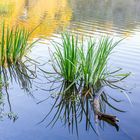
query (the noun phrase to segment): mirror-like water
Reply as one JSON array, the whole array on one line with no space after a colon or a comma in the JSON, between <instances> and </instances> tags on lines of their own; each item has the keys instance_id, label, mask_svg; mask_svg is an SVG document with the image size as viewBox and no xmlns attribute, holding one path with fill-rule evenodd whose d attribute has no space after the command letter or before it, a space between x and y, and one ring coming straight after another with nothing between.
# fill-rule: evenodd
<instances>
[{"instance_id":1,"label":"mirror-like water","mask_svg":"<svg viewBox=\"0 0 140 140\"><path fill-rule=\"evenodd\" d=\"M42 63L46 62L49 58L48 47L52 48L48 40L52 39L59 41L61 32L66 30L75 34L87 36L92 36L109 35L115 38L125 38L116 49L109 62L109 63L115 67L119 67L123 68L125 72L132 72L132 75L121 86L132 90L128 94L131 100L132 104L130 104L126 96L118 90L109 89L105 89L109 96L122 101L118 103L109 98L109 103L120 110L124 110L127 112L118 112L111 108L103 101L103 110L115 115L120 119L118 132L115 127L105 122L101 121L99 125L95 125L94 116L90 102L92 100L86 98L80 97L79 104L74 102L73 96L68 98L63 96L58 98L54 94L50 94L47 90L51 86L38 68L40 64L35 65L33 61L19 64L15 66L12 66L8 69L1 69L1 74L0 81L9 81L5 83L6 89L0 88L1 93L0 102L0 140L54 140L58 139L63 140L78 140L78 136L80 140L90 139L109 140L115 139L118 140L139 140L140 138L139 130L140 122L139 118L140 112L139 106L140 106L139 98L140 84L140 38L139 40L140 32L140 0L101 0L103 1L95 0L27 0L0 0L0 22L4 21L11 26L21 25L25 27L30 31L38 25L41 25L33 32L31 40L41 37L46 37L45 42L43 39L43 44L39 43L34 47L29 55L32 58ZM71 110L77 110L79 106L82 111L75 116L77 117L71 116ZM49 112L54 105L54 109L45 119L42 123L38 124ZM91 123L98 132L99 136L97 136L92 128ZM90 121L86 118L87 114L91 116ZM45 69L50 69L48 66L44 65ZM83 102L86 112L83 111ZM63 85L58 84L59 88ZM70 110L68 106L71 106ZM54 118L51 124L50 122Z\"/></svg>"}]
</instances>

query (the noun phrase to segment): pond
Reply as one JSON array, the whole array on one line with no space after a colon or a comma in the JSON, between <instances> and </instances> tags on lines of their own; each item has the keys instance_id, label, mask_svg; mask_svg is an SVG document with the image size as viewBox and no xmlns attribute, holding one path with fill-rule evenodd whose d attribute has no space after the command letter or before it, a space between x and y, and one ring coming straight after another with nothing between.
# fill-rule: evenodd
<instances>
[{"instance_id":1,"label":"pond","mask_svg":"<svg viewBox=\"0 0 140 140\"><path fill-rule=\"evenodd\" d=\"M139 95L140 87L140 16L140 0L100 0L50 0L0 0L0 23L4 22L12 27L18 25L31 31L38 25L39 25L33 33L30 38L31 41L42 38L31 50L28 55L31 59L25 60L27 63L19 63L18 65L7 68L1 68L1 75L4 79L6 88L1 88L0 107L0 140L71 140L88 140L92 139L97 140L140 140L140 122L139 118L140 112L140 93ZM131 72L131 74L120 86L127 89L126 93L123 94L119 89L106 88L105 90L108 95L108 104L103 101L103 110L116 116L119 120L116 125L111 125L103 120L96 124L94 118L94 113L90 104L90 99L88 100L85 98L81 97L79 102L73 102L75 96L72 97L72 100L68 100L67 97L59 96L55 93L59 90L65 90L68 86L64 83L57 83L52 88L52 83L46 78L40 68L51 72L51 67L45 62L48 62L50 58L49 49L53 49L53 45L49 42L53 40L59 42L63 31L67 31L75 35L89 37L99 37L103 35L107 35L112 37L115 39L120 39L124 38L115 49L115 53L112 54L109 60L109 64L114 67L123 69L123 72ZM80 108L81 112L71 114L71 109L74 111ZM56 87L59 87L53 91L48 90ZM75 92L75 88L72 88L71 93ZM86 117L90 115L90 119ZM72 107L70 110L68 106Z\"/></svg>"}]
</instances>

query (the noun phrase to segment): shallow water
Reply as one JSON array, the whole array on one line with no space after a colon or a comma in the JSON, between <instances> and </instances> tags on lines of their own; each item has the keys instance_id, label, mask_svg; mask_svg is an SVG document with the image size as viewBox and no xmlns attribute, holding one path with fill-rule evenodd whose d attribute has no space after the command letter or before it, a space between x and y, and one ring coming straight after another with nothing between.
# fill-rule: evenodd
<instances>
[{"instance_id":1,"label":"shallow water","mask_svg":"<svg viewBox=\"0 0 140 140\"><path fill-rule=\"evenodd\" d=\"M79 136L77 136L76 125L74 125L74 129L72 134L72 128L69 132L69 126L71 128L71 124L65 126L62 119L63 113L60 116L57 122L53 128L47 126L56 111L57 106L53 111L42 124L38 124L50 110L55 100L53 97L48 98L51 94L46 91L50 86L46 79L42 77L42 73L37 69L36 73L39 78L33 79L25 76L21 81L15 80L11 81L8 75L9 83L8 93L2 89L2 101L0 101L0 140L42 140L53 140L57 139L64 140L77 140L78 138L81 140L90 139L109 140L113 139L120 140L139 140L140 136L139 129L140 123L139 119L140 111L139 93L140 89L140 42L139 38L140 34L140 1L136 0L101 0L103 1L95 0L50 0L0 0L0 21L6 20L4 21L11 26L15 26L17 25L24 26L28 29L31 30L40 24L36 31L32 35L32 40L39 37L46 37L46 40L42 40L43 44L39 43L34 47L29 55L33 59L37 60L42 64L49 59L48 48L50 45L49 40L52 39L59 41L61 32L66 30L75 34L87 36L93 36L110 35L117 39L120 38L125 38L116 49L109 62L111 66L123 68L123 72L132 72L132 75L126 80L124 84L127 85L127 89L131 89L131 93L128 93L132 103L132 106L123 93L122 95L118 90L105 89L107 93L117 99L124 100L120 103L116 103L111 100L109 101L116 107L126 111L125 113L121 113L114 110L107 106L107 112L114 114L118 117L120 121L118 124L120 129L117 133L116 129L112 126L111 126L106 123L102 124L103 129L98 126L96 126L94 122L94 116L90 119L94 127L100 132L98 137L91 128L86 131L86 119L84 115L82 121L78 123L78 132ZM7 112L13 112L19 118L13 123L7 116ZM22 74L13 75L19 79L20 79ZM40 100L41 101L47 98L43 103L37 104ZM49 70L49 67L45 65L45 69ZM35 70L34 66L31 66L30 69Z\"/></svg>"}]
</instances>

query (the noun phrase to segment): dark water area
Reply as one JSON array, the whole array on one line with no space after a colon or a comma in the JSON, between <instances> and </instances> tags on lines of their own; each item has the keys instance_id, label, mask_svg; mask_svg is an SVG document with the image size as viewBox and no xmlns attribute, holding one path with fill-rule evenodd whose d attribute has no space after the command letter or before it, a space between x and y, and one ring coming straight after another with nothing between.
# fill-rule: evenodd
<instances>
[{"instance_id":1,"label":"dark water area","mask_svg":"<svg viewBox=\"0 0 140 140\"><path fill-rule=\"evenodd\" d=\"M46 37L46 39L42 39L31 51L28 56L39 63L33 61L11 67L11 69L7 68L1 72L3 83L5 78L7 82L5 84L7 88L1 88L0 109L0 140L70 140L88 140L92 139L97 140L140 140L140 122L139 118L140 112L140 93L139 95L140 87L140 38L139 40L140 32L140 1L136 0L101 0L103 1L95 0L69 0L52 0L51 2L48 0L33 0L29 1L27 0L11 1L2 0L0 3L0 19L4 19L12 25L18 24L24 26L28 29L34 27L39 23L43 21L43 23L37 31L33 35L32 40L33 40L41 36ZM121 102L116 102L109 98L108 101L116 108L127 112L122 112L116 111L105 103L104 104L104 108L107 113L115 115L120 121L116 124L120 127L118 132L115 127L107 123L102 121L98 124L95 123L94 117L94 113L90 104L90 99L85 99L86 103L84 107L88 104L88 109L90 116L90 122L93 126L89 125L89 120L87 121L86 114L77 114L76 119L71 113L69 117L74 119L74 122L68 120L68 118L64 119L64 113L66 105L65 99L63 103L62 97L60 96L52 111L50 111L54 104L57 98L57 94L63 84L59 83L54 84L54 86L59 88L51 92L47 91L51 88L51 83L44 77L44 73L38 68L42 68L48 71L51 71L50 65L44 64L50 59L49 56L48 48L52 48L50 41L52 39L59 42L61 37L60 33L65 30L80 36L93 37L99 37L102 35L107 35L111 36L115 39L125 38L116 48L109 61L109 66L117 68L122 68L124 72L129 72L133 73L119 86L127 88L127 96L118 89L105 88L105 92L110 96L117 100L121 100ZM73 100L68 103L77 108L80 104L77 100L74 105ZM56 119L48 127L48 125L55 116ZM59 104L62 108L62 112L58 112ZM43 118L50 112L49 114L43 122ZM80 108L82 110L81 105Z\"/></svg>"}]
</instances>

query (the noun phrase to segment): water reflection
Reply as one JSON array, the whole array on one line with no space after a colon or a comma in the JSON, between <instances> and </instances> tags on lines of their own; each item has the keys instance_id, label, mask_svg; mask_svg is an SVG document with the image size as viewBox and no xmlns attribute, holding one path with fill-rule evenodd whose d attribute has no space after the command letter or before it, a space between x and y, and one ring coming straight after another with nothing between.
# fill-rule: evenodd
<instances>
[{"instance_id":1,"label":"water reflection","mask_svg":"<svg viewBox=\"0 0 140 140\"><path fill-rule=\"evenodd\" d=\"M0 119L2 120L6 117L13 121L14 122L18 119L18 115L13 111L10 99L10 96L8 92L7 86L6 85L5 90L6 94L3 94L1 91L0 100ZM5 106L5 100L7 100L8 106L8 111L6 111Z\"/></svg>"},{"instance_id":2,"label":"water reflection","mask_svg":"<svg viewBox=\"0 0 140 140\"><path fill-rule=\"evenodd\" d=\"M24 62L18 62L15 64L8 65L6 68L2 66L0 68L0 72L2 83L6 83L5 84L9 82L9 80L12 84L13 81L17 83L20 87L20 88L25 90L26 92L30 91L31 87L32 89L32 84L31 80L36 78L36 64L30 63L27 59L26 63Z\"/></svg>"},{"instance_id":3,"label":"water reflection","mask_svg":"<svg viewBox=\"0 0 140 140\"><path fill-rule=\"evenodd\" d=\"M124 36L128 36L134 34L135 32L140 30L139 26L140 20L140 16L139 12L140 6L140 2L136 0L122 0L124 1L119 0L115 1L111 0L102 0L102 2L95 0L90 0L86 1L82 0L54 0L48 1L50 0L10 0L4 1L6 0L0 0L0 17L1 21L5 19L11 26L17 25L18 24L25 27L30 30L42 23L42 25L34 33L33 37L44 36L51 36L52 34L67 28L71 31L73 31L80 34L87 35L100 34L98 33L105 34L112 34L116 35L120 34Z\"/></svg>"},{"instance_id":4,"label":"water reflection","mask_svg":"<svg viewBox=\"0 0 140 140\"><path fill-rule=\"evenodd\" d=\"M118 119L113 115L107 113L106 110L107 107L112 108L112 109L117 111L118 112L124 112L123 110L119 109L113 105L113 103L109 101L112 100L115 102L120 102L118 103L122 102L112 97L108 94L104 88L99 88L101 89L97 92L99 93L94 94L90 91L78 84L72 84L67 82L63 82L62 81L61 86L57 86L57 88L52 88L51 91L52 92L51 97L53 97L54 102L50 110L46 115L39 123L46 123L46 127L53 127L55 126L57 122L62 123L62 125L67 127L70 133L75 133L78 135L81 124L84 123L85 125L85 129L86 131L93 130L98 136L98 129L100 128L104 128L104 122L108 123L109 124L114 127L118 132L119 130ZM101 94L102 95L98 97L95 95L97 94L97 95ZM99 101L95 101L96 99L97 98L99 98ZM39 102L39 104L45 101L45 100ZM118 89L122 88L118 86ZM97 111L97 107L99 111L98 110L98 114ZM95 106L95 102L96 102L96 105Z\"/></svg>"},{"instance_id":5,"label":"water reflection","mask_svg":"<svg viewBox=\"0 0 140 140\"><path fill-rule=\"evenodd\" d=\"M111 0L104 0L100 1L96 0L86 0L88 1L80 0L71 0L71 5L73 12L73 21L71 25L71 29L72 28L77 32L83 34L91 35L96 33L97 34L101 33L102 34L110 34L112 35L121 34L124 36L128 36L133 34L136 30L138 31L140 30L139 26L140 20L139 8L140 10L140 1L136 0L115 0L117 1Z\"/></svg>"},{"instance_id":6,"label":"water reflection","mask_svg":"<svg viewBox=\"0 0 140 140\"><path fill-rule=\"evenodd\" d=\"M10 96L8 92L8 86L7 82L5 83L4 84L1 78L0 83L0 120L2 120L6 117L7 117L14 122L18 119L18 116L13 112L12 107L10 100ZM8 112L4 111L6 110L5 107L5 100L7 100L8 106ZM4 88L4 92L3 90ZM5 95L4 93L5 91ZM2 79L2 76L1 77Z\"/></svg>"},{"instance_id":7,"label":"water reflection","mask_svg":"<svg viewBox=\"0 0 140 140\"><path fill-rule=\"evenodd\" d=\"M12 84L17 83L21 89L28 93L32 96L30 92L31 88L32 90L32 83L34 78L35 80L36 76L36 64L34 63L30 60L30 62L27 58L24 62L18 62L15 64L7 65L7 67L0 66L0 87L1 85L0 90L0 117L1 119L5 117L7 117L14 122L18 119L18 117L16 113L12 110L12 106L10 97L9 90L10 84ZM7 102L8 109L8 113L6 110L7 110L7 106L5 110L5 102Z\"/></svg>"},{"instance_id":8,"label":"water reflection","mask_svg":"<svg viewBox=\"0 0 140 140\"><path fill-rule=\"evenodd\" d=\"M40 36L41 35L46 36L50 35L57 30L58 30L62 29L69 25L69 22L71 18L72 14L71 15L71 10L68 4L67 0L50 0L52 1L46 0L17 0L10 0L4 1L6 0L1 0L0 3L0 19L2 20L6 20L9 25L9 22L11 26L19 24L21 26L27 27L25 28L31 30L35 27L41 23L42 23L40 27L34 32L33 36L36 37Z\"/></svg>"}]
</instances>

